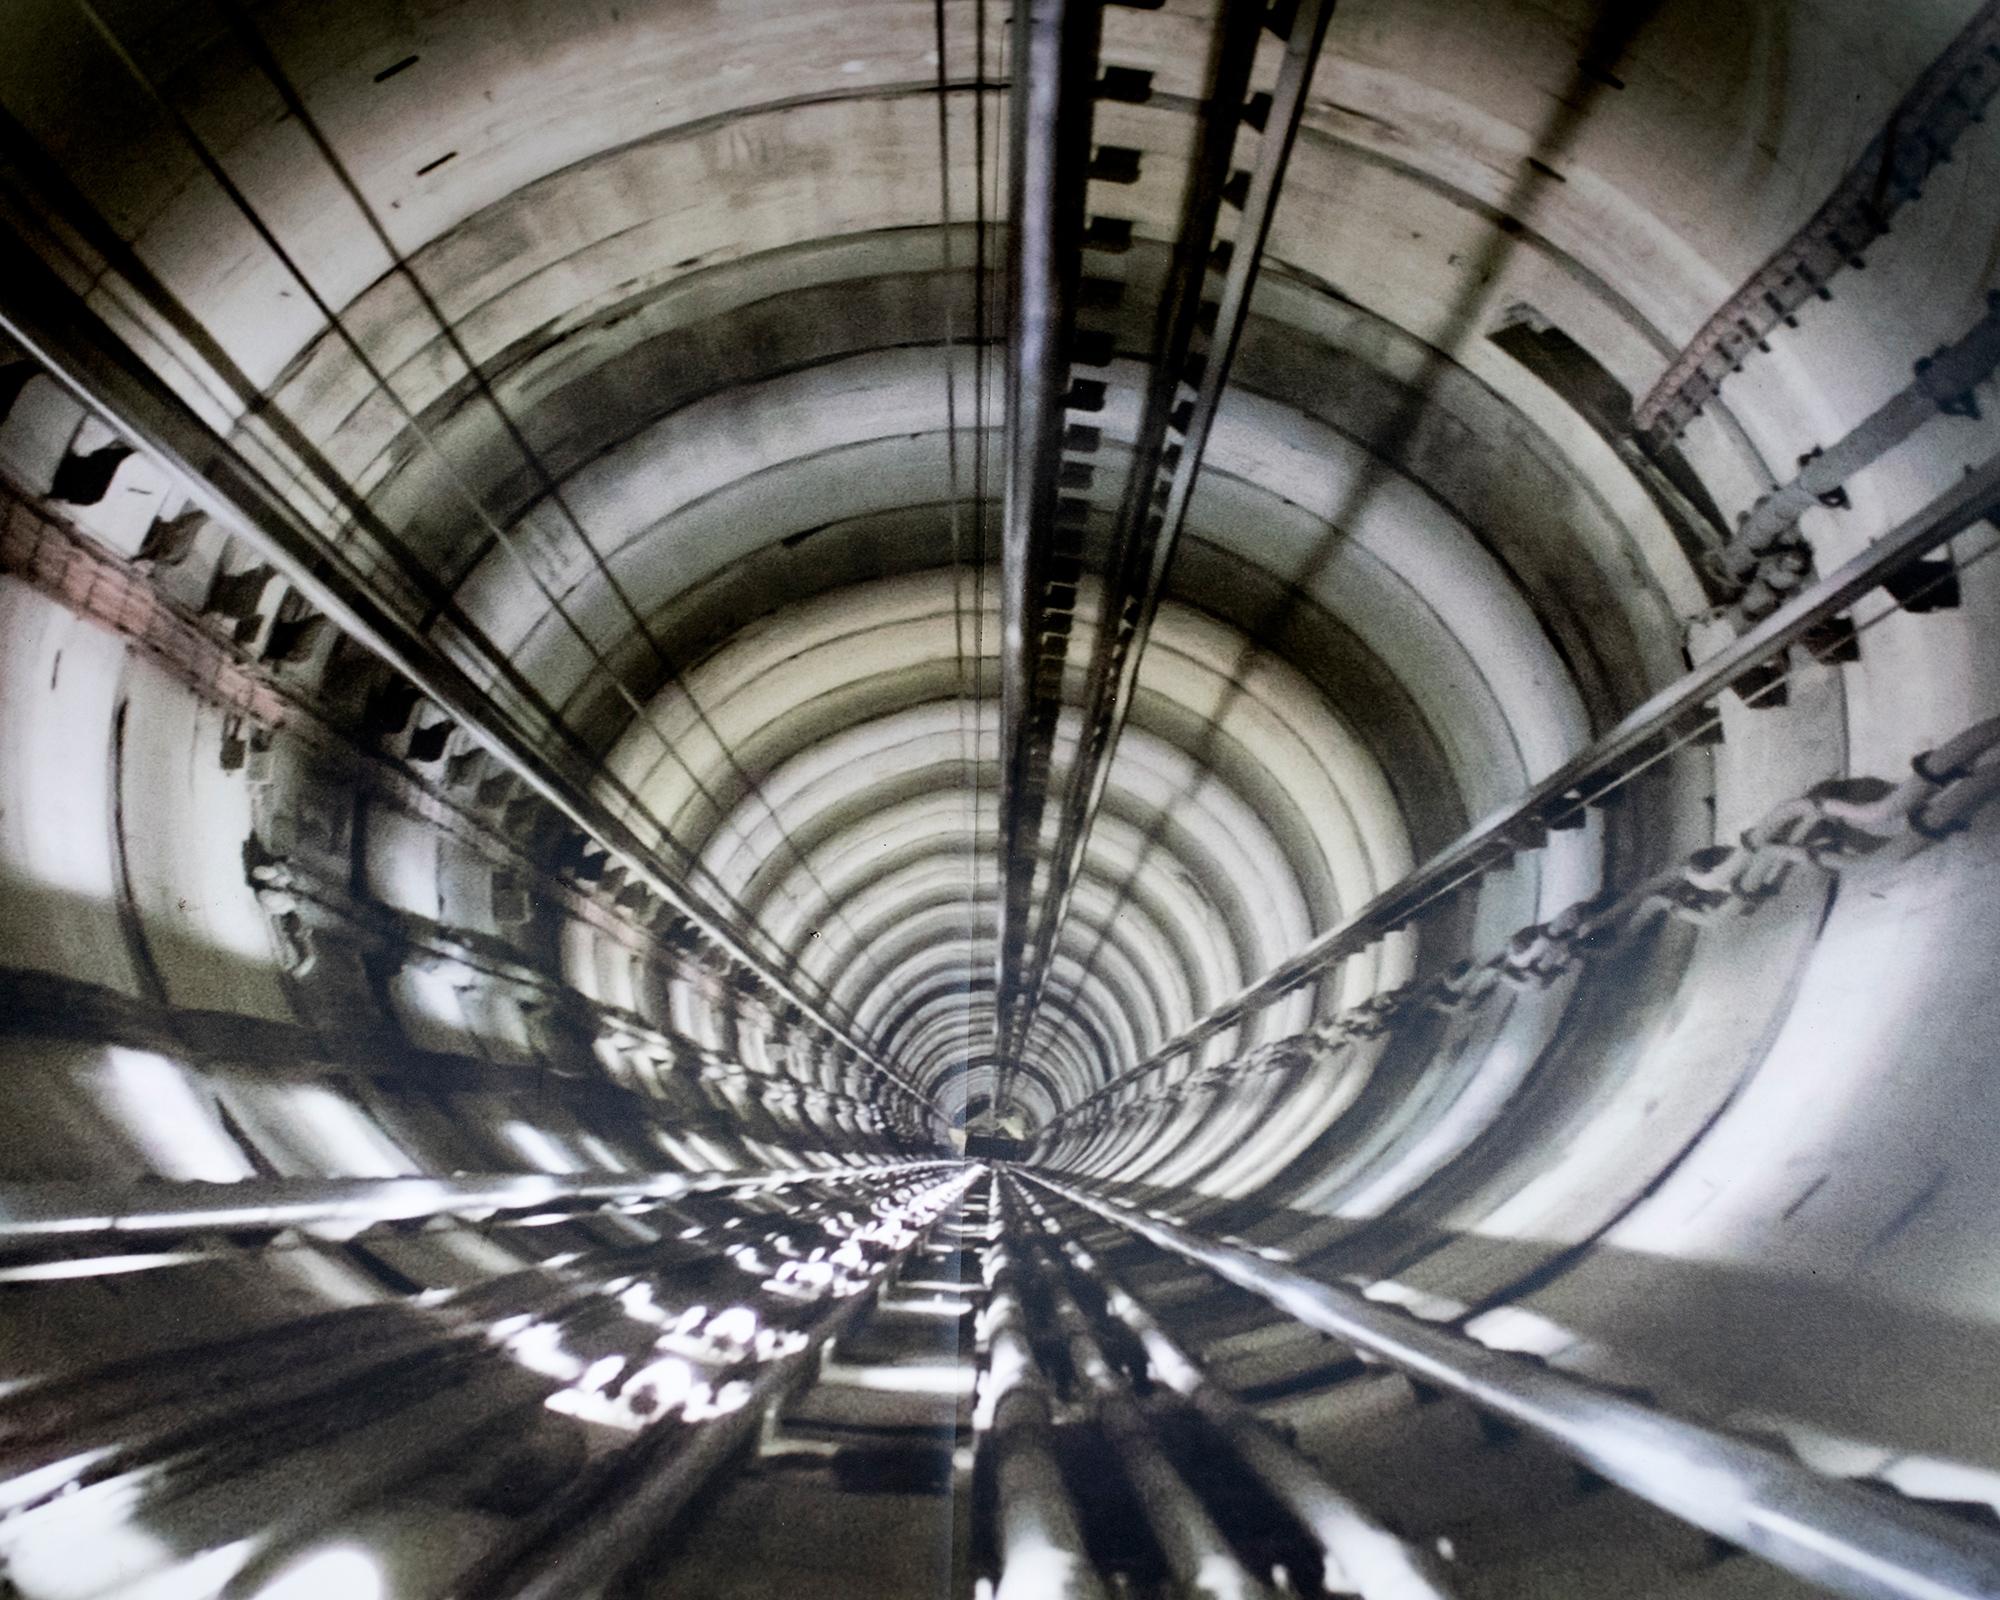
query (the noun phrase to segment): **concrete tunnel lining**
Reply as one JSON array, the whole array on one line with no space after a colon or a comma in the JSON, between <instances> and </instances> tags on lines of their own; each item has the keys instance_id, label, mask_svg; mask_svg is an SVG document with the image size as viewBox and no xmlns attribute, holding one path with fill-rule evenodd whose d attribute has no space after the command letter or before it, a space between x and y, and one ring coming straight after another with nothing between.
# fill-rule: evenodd
<instances>
[{"instance_id":1,"label":"concrete tunnel lining","mask_svg":"<svg viewBox=\"0 0 2000 1600\"><path fill-rule=\"evenodd\" d=\"M239 396L129 285L11 191L0 210L171 387L274 469L303 516L343 537L343 515L268 419L287 417L786 959L932 1100L923 1107L709 948L640 881L520 790L465 731L286 601L288 583L142 458L86 504L55 492L94 433L52 385L25 386L0 419L10 544L0 583L0 928L11 1145L0 1183L861 1168L924 1157L979 1105L1040 1170L1284 1255L1301 1269L1716 1424L1768 1431L1819 1470L2000 1506L2000 1437L1993 1429L1989 1035L1994 819L1795 874L1749 916L1662 922L1603 961L1380 1036L1323 1036L1385 993L1497 955L1516 930L1737 838L1814 784L1908 776L1910 760L1995 712L1993 525L1952 541L1954 605L1858 604L1856 658L1793 666L1784 705L1719 702L1719 741L1685 751L1452 904L1132 1084L1120 1075L1590 741L1713 647L1713 585L1658 474L1494 333L1521 307L1636 400L1721 302L1810 216L1977 7L1797 0L1744 15L1698 0L1638 8L1354 0L1335 15L1292 156L1251 316L1061 938L1013 1120L993 1108L1000 576L963 553L1002 497L975 498L971 461L1003 447L1003 339L976 345L974 257L1005 257L1000 7L977 88L971 0L946 0L942 96L931 8L889 4L362 7L257 6L274 49L397 247L397 266L209 7L103 5L107 25L186 113L395 387L390 403L65 3L37 0L8 21L0 104L259 391ZM1723 523L1871 413L1994 289L2000 144L1975 125L1866 258L1745 362L1676 448ZM516 1228L460 1217L405 1236L192 1250L145 1271L0 1282L0 1385L488 1283L600 1238L646 1236L639 1214ZM1156 282L1178 224L1206 11L1176 0L1156 15L1111 8L1104 59L1153 71L1155 99L1104 124L1148 162L1126 194L1136 282ZM1993 454L1991 415L1940 416L1800 527L1826 573ZM120 572L268 687L253 709L53 572ZM1147 322L1133 309L1102 422L1105 474L1130 459ZM9 1575L34 1596L124 1593L115 1564L74 1570L25 1546ZM171 1516L130 1547L132 1581L183 1555ZM519 541L589 640L585 649L482 519ZM494 1525L458 1504L438 1544L469 1552ZM1096 629L1085 615L1070 646L1069 695ZM1108 1116L1065 1118L1108 1083ZM592 673L606 658L645 717ZM1284 1414L1318 1440L1312 1395Z\"/></svg>"}]
</instances>

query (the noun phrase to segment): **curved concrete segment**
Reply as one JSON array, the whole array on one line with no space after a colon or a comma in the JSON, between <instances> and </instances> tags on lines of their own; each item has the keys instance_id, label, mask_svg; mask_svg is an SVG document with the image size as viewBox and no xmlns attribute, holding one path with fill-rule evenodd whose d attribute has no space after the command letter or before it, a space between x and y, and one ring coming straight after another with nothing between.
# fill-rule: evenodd
<instances>
[{"instance_id":1,"label":"curved concrete segment","mask_svg":"<svg viewBox=\"0 0 2000 1600\"><path fill-rule=\"evenodd\" d=\"M1856 1594L1933 1592L1730 1510L1673 1531L1674 1493L1576 1492L1558 1421L1479 1410L1481 1386L1396 1376L1321 1339L1364 1324L1385 1350L1481 1347L1510 1384L1603 1396L1683 1437L1841 1481L1832 1504L1923 1502L1921 1552L2000 1515L2000 1180L1989 1042L2000 1029L2000 653L1994 330L2000 314L2000 12L1971 0L1555 5L1519 0L1346 0L1327 23L1169 565L1146 608L1119 587L1127 475L1161 468L1148 400L1198 206L1214 83L1275 84L1301 5L1259 11L1236 65L1216 0L1095 7L1092 126L1075 295L1105 347L1065 395L1075 562L1045 693L1051 798L1019 875L1061 912L1017 1063L1001 1056L1008 673L1010 15L987 0L593 4L15 0L0 22L0 1063L0 1589L37 1600L558 1594L568 1568L635 1594L1221 1593L1791 1595L1802 1572ZM1143 608L1139 658L1070 879L1058 864L1062 781L1089 768L1087 699ZM1246 122L1232 163L1248 199L1261 130Z\"/></svg>"}]
</instances>

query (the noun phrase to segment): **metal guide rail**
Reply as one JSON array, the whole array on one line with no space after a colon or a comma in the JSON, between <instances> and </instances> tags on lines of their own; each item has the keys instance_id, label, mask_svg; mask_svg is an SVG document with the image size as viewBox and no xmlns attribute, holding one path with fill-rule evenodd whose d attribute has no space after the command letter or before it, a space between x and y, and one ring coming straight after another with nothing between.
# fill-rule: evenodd
<instances>
[{"instance_id":1,"label":"metal guide rail","mask_svg":"<svg viewBox=\"0 0 2000 1600\"><path fill-rule=\"evenodd\" d=\"M1557 1449L1593 1473L1705 1532L1852 1600L1989 1600L2000 1593L2000 1539L1914 1502L1815 1472L1777 1449L1681 1418L1631 1396L1523 1357L1490 1349L1469 1337L1368 1299L1356 1290L1320 1282L1240 1247L1224 1244L1028 1170L1012 1169L1023 1180L1268 1302L1290 1318L1436 1389L1461 1397L1500 1422Z\"/></svg>"},{"instance_id":2,"label":"metal guide rail","mask_svg":"<svg viewBox=\"0 0 2000 1600\"><path fill-rule=\"evenodd\" d=\"M687 1194L654 1226L632 1223L607 1232L580 1225L562 1240L584 1245L460 1289L350 1306L27 1385L0 1398L0 1563L34 1559L38 1550L71 1548L97 1521L208 1506L191 1524L214 1548L159 1548L159 1560L200 1560L230 1596L255 1593L334 1539L352 1515L432 1517L435 1494L470 1494L526 1442L587 1423L599 1444L532 1499L515 1499L481 1548L420 1586L423 1592L485 1597L569 1594L616 1579L643 1560L673 1516L701 1486L738 1459L776 1406L814 1373L819 1350L865 1315L876 1294L977 1176L956 1165L803 1179L785 1191ZM303 1471L311 1491L274 1518L268 1496Z\"/></svg>"},{"instance_id":3,"label":"metal guide rail","mask_svg":"<svg viewBox=\"0 0 2000 1600\"><path fill-rule=\"evenodd\" d=\"M1089 379L1072 392L1071 366L1110 364L1109 340L1096 337L1077 349L1076 316L1101 8L1098 0L1031 0L1015 10L1010 111L1011 340L1006 382L1007 431L1002 534L1000 872L996 977L1000 1063L993 1104L1003 1110L1010 1087L1008 1042L1018 1029L1021 998L1018 976L1041 858L1040 841L1069 635L1073 625L1089 501L1067 490L1091 486L1089 462L1069 459L1071 446L1094 440L1094 429L1070 427L1065 411L1091 393L1101 407L1104 384Z\"/></svg>"},{"instance_id":4,"label":"metal guide rail","mask_svg":"<svg viewBox=\"0 0 2000 1600\"><path fill-rule=\"evenodd\" d=\"M1109 773L1109 764L1133 701L1140 666L1242 330L1295 137L1334 1L1304 0L1260 15L1254 8L1225 7L1219 26L1213 82L1203 112L1183 220L1159 308L1158 331L1131 469L1113 533L1107 579L1082 710L1080 748L1068 778L1024 984L1029 1020L1039 1004ZM1283 53L1259 66L1258 44L1266 34L1283 41Z\"/></svg>"},{"instance_id":5,"label":"metal guide rail","mask_svg":"<svg viewBox=\"0 0 2000 1600\"><path fill-rule=\"evenodd\" d=\"M1800 869L1835 873L1899 844L1921 849L1968 827L1974 814L2000 796L2000 716L1980 723L1913 759L1911 775L1899 782L1870 777L1831 779L1773 807L1734 843L1706 846L1621 892L1609 891L1571 905L1549 920L1519 928L1499 953L1481 962L1462 961L1429 982L1382 991L1302 1035L1271 1041L1233 1060L1213 1064L1146 1094L1123 1093L1093 1103L1081 1125L1091 1133L1112 1126L1116 1112L1147 1104L1179 1105L1189 1096L1264 1074L1296 1074L1323 1067L1328 1053L1387 1035L1400 1025L1428 1013L1447 1015L1466 1011L1497 990L1544 989L1591 962L1606 961L1635 946L1663 917L1697 926L1751 914L1772 902Z\"/></svg>"},{"instance_id":6,"label":"metal guide rail","mask_svg":"<svg viewBox=\"0 0 2000 1600\"><path fill-rule=\"evenodd\" d=\"M1097 70L1104 9L1092 0L1024 6L1017 12L1013 109L1015 262L1003 602L1002 896L1000 914L996 1107L1002 1107L1032 1022L1155 610L1241 326L1332 0L1218 6L1180 224L1154 305L1138 433L1122 481L1099 472L1103 412L1120 335L1147 289L1132 269L1135 220L1120 195L1143 180L1146 151L1099 136L1093 109L1143 107L1154 98L1151 72L1113 64ZM1057 775L1053 747L1083 571L1085 531L1098 522L1111 525L1077 753L1060 774L1062 805L1051 836L1044 814ZM1285 45L1275 60L1258 51L1267 36Z\"/></svg>"},{"instance_id":7,"label":"metal guide rail","mask_svg":"<svg viewBox=\"0 0 2000 1600\"><path fill-rule=\"evenodd\" d=\"M2000 511L2000 457L1978 467L1925 508L1766 618L1717 654L1643 703L1598 740L1503 809L1493 814L1254 983L1058 1114L1056 1122L1073 1119L1135 1081L1216 1036L1412 920L1444 896L1546 844L1550 832L1582 826L1584 809L1607 803L1626 779L1711 723L1710 703L1730 688L1746 683L1823 625L1951 539Z\"/></svg>"},{"instance_id":8,"label":"metal guide rail","mask_svg":"<svg viewBox=\"0 0 2000 1600\"><path fill-rule=\"evenodd\" d=\"M555 865L537 843L555 815L480 752L419 752L417 742L432 732L412 706L405 715L414 737L351 729L337 701L355 675L345 664L328 669L329 686L310 688L282 671L268 648L254 651L227 636L217 617L173 598L138 564L97 543L55 508L14 497L28 491L0 482L0 572L20 577L66 609L129 640L197 694L244 719L240 757L258 761L279 729L368 795L447 829L492 861L501 922L526 921L531 903L555 904L624 942L643 941L675 976L716 1009L756 1019L770 1053L787 1052L795 1072L831 1062L841 1081L863 1088L853 1055L762 1002L754 978L738 969L733 983L706 964L697 931L603 854L568 849ZM634 1014L618 1015L512 960L505 945L353 895L344 872L293 854L262 860L248 875L274 909L313 908L315 935L332 925L497 966L553 1006L581 1006L594 1033L621 1056L700 1062L703 1079L715 1082L724 1070L684 1039L667 1035ZM880 1106L842 1094L859 1124L922 1138L921 1106L892 1089ZM16 1022L35 1009L17 993ZM385 666L370 663L389 685L400 685ZM767 1095L794 1094L783 1082L772 1082Z\"/></svg>"}]
</instances>

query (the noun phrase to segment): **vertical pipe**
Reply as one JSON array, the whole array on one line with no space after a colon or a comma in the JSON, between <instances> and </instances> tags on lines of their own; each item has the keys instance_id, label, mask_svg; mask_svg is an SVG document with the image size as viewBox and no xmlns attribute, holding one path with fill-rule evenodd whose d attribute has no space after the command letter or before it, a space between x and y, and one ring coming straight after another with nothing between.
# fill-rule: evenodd
<instances>
[{"instance_id":1,"label":"vertical pipe","mask_svg":"<svg viewBox=\"0 0 2000 1600\"><path fill-rule=\"evenodd\" d=\"M1147 1354L1150 1371L1220 1435L1247 1469L1320 1545L1325 1566L1325 1586L1330 1592L1359 1594L1365 1600L1450 1600L1450 1591L1436 1557L1394 1536L1361 1507L1332 1486L1309 1460L1276 1436L1250 1408L1212 1380L1108 1269L1068 1236L1041 1204L1029 1196L1028 1203L1073 1269L1105 1290L1108 1313L1133 1331Z\"/></svg>"},{"instance_id":2,"label":"vertical pipe","mask_svg":"<svg viewBox=\"0 0 2000 1600\"><path fill-rule=\"evenodd\" d=\"M986 1447L993 1451L999 1569L996 1600L1109 1600L1088 1557L1077 1514L1064 1485L1052 1446L1052 1396L1029 1339L1018 1258L1007 1238L996 1238L986 1253L989 1355L983 1408L991 1414Z\"/></svg>"}]
</instances>

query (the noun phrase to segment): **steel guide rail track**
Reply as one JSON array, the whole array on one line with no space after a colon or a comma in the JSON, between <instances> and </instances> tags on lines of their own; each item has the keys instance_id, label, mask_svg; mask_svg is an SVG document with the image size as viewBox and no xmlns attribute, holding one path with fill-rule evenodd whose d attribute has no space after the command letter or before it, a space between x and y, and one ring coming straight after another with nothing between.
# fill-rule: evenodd
<instances>
[{"instance_id":1,"label":"steel guide rail track","mask_svg":"<svg viewBox=\"0 0 2000 1600\"><path fill-rule=\"evenodd\" d=\"M1110 764L1136 693L1138 674L1243 327L1334 0L1301 0L1271 10L1224 6L1213 82L1203 112L1195 170L1161 312L1161 327L1129 480L1113 539L1111 562L1082 710L1080 749L1068 779L1032 956L1022 982L1029 997L1020 1043L1045 990L1053 955L1110 773ZM1284 40L1284 51L1268 84L1252 68L1259 40L1266 31ZM1247 129L1257 136L1247 165L1237 165Z\"/></svg>"},{"instance_id":2,"label":"steel guide rail track","mask_svg":"<svg viewBox=\"0 0 2000 1600\"><path fill-rule=\"evenodd\" d=\"M565 876L531 854L525 842L460 783L344 730L331 703L270 671L265 661L223 639L162 594L136 568L43 507L34 507L0 483L0 572L19 577L78 616L111 630L152 656L197 694L267 730L281 730L393 807L446 828L505 873L523 875L540 899L626 943L645 941L676 976L719 1012L736 1003L720 973L688 956L683 943L634 908L611 899L602 879L590 887ZM302 882L292 865L271 863L252 870L257 884L310 895L342 917L368 916L414 948L429 940L454 940L457 930L350 898L344 888L330 893L315 877ZM632 1016L597 1008L616 1040L679 1055L676 1038ZM509 979L534 985L551 996L564 993L531 968L510 965ZM485 943L449 952L496 964L507 958ZM23 1003L15 974L17 1004L9 1019L19 1025L37 1007ZM878 1114L857 1102L855 1114L865 1120Z\"/></svg>"},{"instance_id":3,"label":"steel guide rail track","mask_svg":"<svg viewBox=\"0 0 2000 1600\"><path fill-rule=\"evenodd\" d=\"M998 1066L993 1098L996 1112L1007 1103L1023 996L1019 976L1042 856L1041 831L1070 630L1073 623L1087 501L1062 489L1090 482L1088 463L1065 462L1071 365L1080 359L1108 365L1110 349L1079 354L1074 337L1095 70L1102 10L1100 0L1024 0L1015 8L1010 103L1011 347L1006 378L1007 430L1002 531L1000 864L996 980Z\"/></svg>"},{"instance_id":4,"label":"steel guide rail track","mask_svg":"<svg viewBox=\"0 0 2000 1600\"><path fill-rule=\"evenodd\" d=\"M1050 856L1043 856L1041 824L1052 770L1027 803L1036 823L1036 861L1019 875L1027 883L1005 1014L998 1046L1006 1071L1016 1069L1036 1007L1053 928L1052 910L1061 903L1071 806L1089 759L1093 712L1109 641L1126 636L1125 602L1135 541L1155 522L1151 488L1164 456L1175 396L1201 330L1201 290L1211 263L1221 202L1261 25L1256 6L1220 12L1210 93L1204 102L1184 218L1156 309L1152 372L1123 493L1101 478L1097 459L1103 436L1095 418L1105 407L1109 377L1095 376L1071 384L1061 402L1066 414L1081 419L1064 426L1056 513L1050 539L1045 632L1058 667L1066 659L1071 614L1078 602L1084 528L1095 515L1115 515L1107 570L1094 621L1096 637L1084 710L1085 739L1061 785L1066 799ZM1130 260L1135 220L1122 214L1121 192L1141 180L1148 153L1121 145L1098 145L1085 174L1084 198L1089 218L1078 240L1083 252L1068 354L1070 366L1105 374L1116 354L1119 313L1138 289L1122 270ZM1142 106L1153 100L1152 73L1110 65L1092 86L1098 102ZM1060 676L1049 683L1051 705L1060 715Z\"/></svg>"},{"instance_id":5,"label":"steel guide rail track","mask_svg":"<svg viewBox=\"0 0 2000 1600\"><path fill-rule=\"evenodd\" d=\"M1217 6L1209 76L1179 229L1158 301L1138 433L1122 488L1097 481L1106 378L1071 376L1110 368L1117 330L1103 320L1131 297L1121 267L1132 246L1133 220L1118 213L1117 189L1140 181L1144 151L1092 140L1086 76L1098 101L1144 105L1151 97L1150 73L1075 60L1097 33L1096 18L1063 20L1054 7L1032 25L1013 104L1022 184L1014 196L1021 255L1016 288L1006 577L1009 606L1004 676L1018 691L1002 712L1012 751L1003 769L1003 888L999 947L996 1108L1004 1105L1035 1017L1184 516L1237 342L1332 0L1296 0L1282 5ZM1102 510L1113 524L1081 714L1079 748L1060 776L1061 806L1051 837L1045 825L1068 645L1078 603L1084 528ZM1259 66L1259 41L1268 33L1286 42L1277 67Z\"/></svg>"},{"instance_id":6,"label":"steel guide rail track","mask_svg":"<svg viewBox=\"0 0 2000 1600\"><path fill-rule=\"evenodd\" d=\"M1384 936L1406 925L1438 899L1544 845L1550 832L1581 825L1584 808L1600 803L1632 773L1654 762L1705 714L1705 707L1905 569L2000 509L2000 456L1977 467L1924 508L1770 615L1710 659L1642 703L1593 744L1490 816L1261 978L1053 1117L1052 1126L1077 1118L1130 1083L1194 1049Z\"/></svg>"},{"instance_id":7,"label":"steel guide rail track","mask_svg":"<svg viewBox=\"0 0 2000 1600\"><path fill-rule=\"evenodd\" d=\"M1990 1600L2000 1593L2000 1539L1921 1506L1816 1472L1779 1451L1676 1416L1588 1380L1508 1353L1271 1262L1247 1250L1215 1241L1028 1170L1014 1169L1020 1179L1260 1297L1300 1323L1451 1394L1566 1454L1596 1474L1688 1523L1851 1600Z\"/></svg>"}]
</instances>

